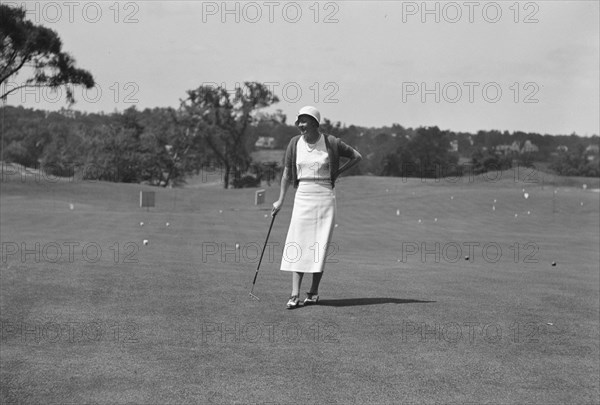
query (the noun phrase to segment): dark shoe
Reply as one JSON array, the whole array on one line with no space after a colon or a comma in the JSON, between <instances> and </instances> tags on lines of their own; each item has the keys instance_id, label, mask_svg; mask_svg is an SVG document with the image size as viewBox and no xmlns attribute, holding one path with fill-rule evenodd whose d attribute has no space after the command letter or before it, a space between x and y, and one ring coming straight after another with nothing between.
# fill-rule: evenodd
<instances>
[{"instance_id":1,"label":"dark shoe","mask_svg":"<svg viewBox=\"0 0 600 405\"><path fill-rule=\"evenodd\" d=\"M304 301L304 305L308 305L317 304L319 298L318 293L313 293L307 292L307 297Z\"/></svg>"},{"instance_id":2,"label":"dark shoe","mask_svg":"<svg viewBox=\"0 0 600 405\"><path fill-rule=\"evenodd\" d=\"M286 306L287 309L293 309L298 307L300 302L299 299L300 298L296 295L292 295L294 296L291 296Z\"/></svg>"}]
</instances>

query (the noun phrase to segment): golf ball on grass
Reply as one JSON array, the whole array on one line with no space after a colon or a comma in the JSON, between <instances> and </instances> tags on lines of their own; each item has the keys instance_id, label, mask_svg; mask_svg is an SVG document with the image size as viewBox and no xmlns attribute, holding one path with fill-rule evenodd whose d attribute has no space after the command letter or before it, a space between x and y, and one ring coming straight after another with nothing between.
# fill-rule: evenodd
<instances>
[{"instance_id":1,"label":"golf ball on grass","mask_svg":"<svg viewBox=\"0 0 600 405\"><path fill-rule=\"evenodd\" d=\"M149 244L149 241L146 239L143 240L143 245L145 245L145 246Z\"/></svg>"},{"instance_id":2,"label":"golf ball on grass","mask_svg":"<svg viewBox=\"0 0 600 405\"><path fill-rule=\"evenodd\" d=\"M144 222L140 222L140 226L144 226Z\"/></svg>"},{"instance_id":3,"label":"golf ball on grass","mask_svg":"<svg viewBox=\"0 0 600 405\"><path fill-rule=\"evenodd\" d=\"M166 226L169 227L170 225L169 221L168 223L167 221Z\"/></svg>"}]
</instances>

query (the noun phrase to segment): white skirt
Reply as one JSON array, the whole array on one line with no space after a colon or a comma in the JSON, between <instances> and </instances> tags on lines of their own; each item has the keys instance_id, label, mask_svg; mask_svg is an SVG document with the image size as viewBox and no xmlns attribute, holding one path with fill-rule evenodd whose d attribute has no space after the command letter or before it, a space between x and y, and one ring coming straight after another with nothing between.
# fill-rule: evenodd
<instances>
[{"instance_id":1,"label":"white skirt","mask_svg":"<svg viewBox=\"0 0 600 405\"><path fill-rule=\"evenodd\" d=\"M323 272L327 256L328 249L335 251L330 246L334 228L336 208L335 192L330 183L321 183L301 181L296 192L290 225L283 250L281 270L306 273L319 273Z\"/></svg>"}]
</instances>

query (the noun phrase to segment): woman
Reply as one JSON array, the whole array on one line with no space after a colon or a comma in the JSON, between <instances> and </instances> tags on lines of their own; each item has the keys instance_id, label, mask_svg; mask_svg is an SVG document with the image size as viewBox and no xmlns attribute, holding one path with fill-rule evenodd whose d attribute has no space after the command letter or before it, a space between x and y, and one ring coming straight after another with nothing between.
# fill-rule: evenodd
<instances>
[{"instance_id":1,"label":"woman","mask_svg":"<svg viewBox=\"0 0 600 405\"><path fill-rule=\"evenodd\" d=\"M299 112L295 125L300 129L300 134L291 139L286 151L279 199L273 203L272 216L276 215L283 205L286 193L290 184L297 188L291 221L284 247L281 270L292 272L292 293L287 305L288 310L299 306L299 291L304 273L313 273L312 284L303 305L318 303L318 291L327 255L327 248L331 240L335 223L336 202L334 188L336 179L345 171L357 164L362 158L360 153L336 137L319 133L320 113L315 107L305 106ZM349 159L340 167L341 156Z\"/></svg>"}]
</instances>

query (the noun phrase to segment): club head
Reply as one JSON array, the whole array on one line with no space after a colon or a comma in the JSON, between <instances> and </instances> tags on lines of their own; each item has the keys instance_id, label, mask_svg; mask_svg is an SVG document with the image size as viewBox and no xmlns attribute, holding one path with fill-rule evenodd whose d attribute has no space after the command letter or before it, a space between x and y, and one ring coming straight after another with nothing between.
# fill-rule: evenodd
<instances>
[{"instance_id":1,"label":"club head","mask_svg":"<svg viewBox=\"0 0 600 405\"><path fill-rule=\"evenodd\" d=\"M255 295L251 292L250 291L249 295L251 298L252 299L257 300L255 301L260 301L260 298Z\"/></svg>"}]
</instances>

